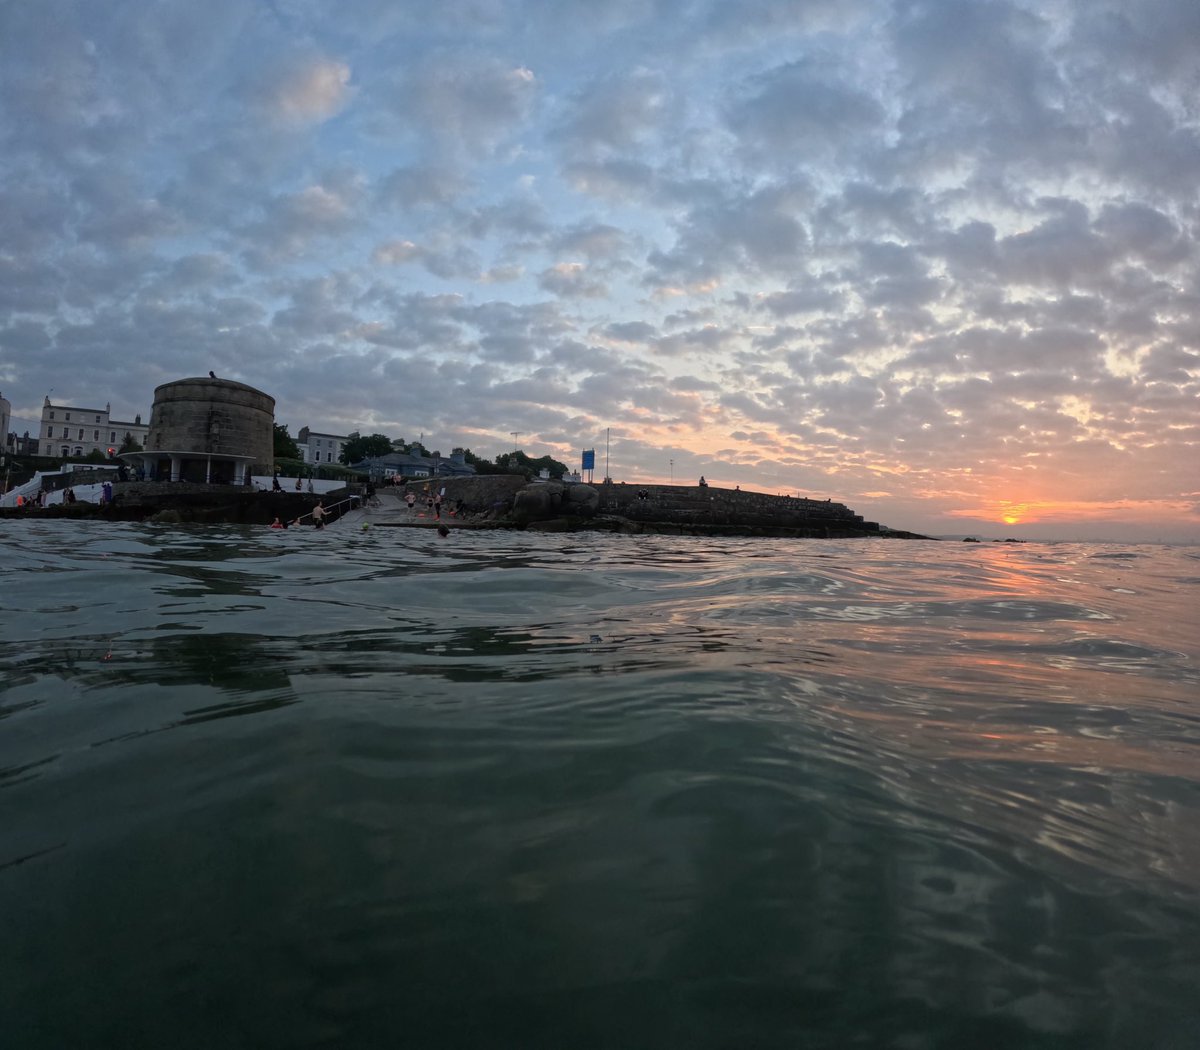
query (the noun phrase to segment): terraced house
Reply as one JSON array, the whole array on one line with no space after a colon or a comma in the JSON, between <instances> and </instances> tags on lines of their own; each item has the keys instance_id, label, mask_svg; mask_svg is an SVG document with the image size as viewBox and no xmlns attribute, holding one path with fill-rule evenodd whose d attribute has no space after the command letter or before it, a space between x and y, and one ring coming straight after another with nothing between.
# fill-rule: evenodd
<instances>
[{"instance_id":1,"label":"terraced house","mask_svg":"<svg viewBox=\"0 0 1200 1050\"><path fill-rule=\"evenodd\" d=\"M301 428L295 441L300 451L304 463L314 465L338 463L344 446L349 440L348 436L315 432L306 426Z\"/></svg>"},{"instance_id":2,"label":"terraced house","mask_svg":"<svg viewBox=\"0 0 1200 1050\"><path fill-rule=\"evenodd\" d=\"M40 454L49 457L82 457L96 450L106 455L114 455L130 440L140 446L145 444L149 427L138 414L133 422L111 419L111 403L107 403L103 409L73 406L53 405L48 396L44 400L38 446Z\"/></svg>"}]
</instances>

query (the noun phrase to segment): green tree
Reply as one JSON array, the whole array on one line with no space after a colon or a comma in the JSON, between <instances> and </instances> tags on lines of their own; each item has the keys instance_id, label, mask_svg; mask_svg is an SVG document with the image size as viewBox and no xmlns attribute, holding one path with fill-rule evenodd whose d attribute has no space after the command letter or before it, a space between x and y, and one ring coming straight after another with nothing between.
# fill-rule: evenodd
<instances>
[{"instance_id":1,"label":"green tree","mask_svg":"<svg viewBox=\"0 0 1200 1050\"><path fill-rule=\"evenodd\" d=\"M568 472L568 468L560 462L553 459L548 455L533 459L521 450L516 450L510 453L498 455L495 459L496 472L512 474L522 474L529 478L537 477L542 469L547 469L552 478L560 478Z\"/></svg>"},{"instance_id":2,"label":"green tree","mask_svg":"<svg viewBox=\"0 0 1200 1050\"><path fill-rule=\"evenodd\" d=\"M552 478L559 479L566 475L569 471L567 466L561 462L554 459L547 454L534 460L531 460L531 465L534 469L535 474L540 472L542 469L546 469Z\"/></svg>"},{"instance_id":3,"label":"green tree","mask_svg":"<svg viewBox=\"0 0 1200 1050\"><path fill-rule=\"evenodd\" d=\"M454 448L453 453L462 451L464 462L474 467L477 475L498 474L506 472L494 463L477 456L468 448Z\"/></svg>"},{"instance_id":4,"label":"green tree","mask_svg":"<svg viewBox=\"0 0 1200 1050\"><path fill-rule=\"evenodd\" d=\"M274 459L302 459L301 453L293 438L291 437L285 424L275 423L274 428Z\"/></svg>"},{"instance_id":5,"label":"green tree","mask_svg":"<svg viewBox=\"0 0 1200 1050\"><path fill-rule=\"evenodd\" d=\"M131 433L127 431L117 453L135 452L142 451L143 447L134 439Z\"/></svg>"},{"instance_id":6,"label":"green tree","mask_svg":"<svg viewBox=\"0 0 1200 1050\"><path fill-rule=\"evenodd\" d=\"M391 439L384 435L377 433L365 437L355 432L349 436L340 456L340 462L346 465L350 465L371 457L388 456L393 450Z\"/></svg>"}]
</instances>

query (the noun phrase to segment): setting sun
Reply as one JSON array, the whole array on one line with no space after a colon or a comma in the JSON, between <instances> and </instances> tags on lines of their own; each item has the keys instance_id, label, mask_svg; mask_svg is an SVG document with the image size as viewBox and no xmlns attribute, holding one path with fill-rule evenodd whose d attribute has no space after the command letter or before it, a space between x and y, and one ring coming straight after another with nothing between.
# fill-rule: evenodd
<instances>
[{"instance_id":1,"label":"setting sun","mask_svg":"<svg viewBox=\"0 0 1200 1050\"><path fill-rule=\"evenodd\" d=\"M1006 525L1015 525L1026 519L1029 515L1029 505L1024 503L1018 504L1013 504L1003 501L997 509L999 519Z\"/></svg>"}]
</instances>

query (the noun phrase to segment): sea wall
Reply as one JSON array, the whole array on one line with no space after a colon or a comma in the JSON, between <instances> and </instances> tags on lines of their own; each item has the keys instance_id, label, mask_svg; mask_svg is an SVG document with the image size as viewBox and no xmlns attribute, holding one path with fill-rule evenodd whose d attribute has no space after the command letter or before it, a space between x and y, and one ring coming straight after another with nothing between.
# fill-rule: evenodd
<instances>
[{"instance_id":1,"label":"sea wall","mask_svg":"<svg viewBox=\"0 0 1200 1050\"><path fill-rule=\"evenodd\" d=\"M879 524L867 521L843 504L831 501L706 486L634 485L608 483L596 486L600 494L600 513L614 515L639 523L661 523L684 527L693 526L786 530L814 536L834 536L878 534Z\"/></svg>"},{"instance_id":2,"label":"sea wall","mask_svg":"<svg viewBox=\"0 0 1200 1050\"><path fill-rule=\"evenodd\" d=\"M422 501L442 491L448 506L442 521L466 528L512 528L556 531L591 529L623 533L656 533L811 538L842 538L886 535L899 538L923 538L913 534L884 530L841 503L711 487L533 482L519 475L487 475L471 477L418 479L396 489L398 497L411 490ZM268 492L238 486L148 482L116 484L114 503L102 507L86 503L20 512L0 509L0 516L103 517L114 520L268 523L276 513L285 520L307 515L320 496L288 490ZM323 496L328 509L364 488L357 484ZM383 520L378 524L411 524L406 515L393 522Z\"/></svg>"},{"instance_id":3,"label":"sea wall","mask_svg":"<svg viewBox=\"0 0 1200 1050\"><path fill-rule=\"evenodd\" d=\"M444 497L452 506L462 499L465 513L475 517L486 516L494 518L506 517L511 511L517 493L529 484L524 475L480 475L460 477L442 477L410 479L405 486L398 486L396 490L402 493L414 492L421 501L444 490Z\"/></svg>"},{"instance_id":4,"label":"sea wall","mask_svg":"<svg viewBox=\"0 0 1200 1050\"><path fill-rule=\"evenodd\" d=\"M409 482L407 488L416 491L421 499L442 489L450 504L462 499L467 520L500 519L516 527L587 527L627 532L696 532L826 537L879 535L879 524L867 521L842 503L713 487L606 483L598 485L554 482L528 482L521 476L484 475L475 477L422 479Z\"/></svg>"},{"instance_id":5,"label":"sea wall","mask_svg":"<svg viewBox=\"0 0 1200 1050\"><path fill-rule=\"evenodd\" d=\"M336 520L348 507L349 489L342 489L320 495L306 493L262 491L251 487L187 483L128 482L114 484L114 501L106 504L83 502L65 505L57 504L43 508L0 508L0 518L96 519L114 521L132 521L256 524L267 525L277 516L286 521L307 516L319 500L332 509L329 520Z\"/></svg>"}]
</instances>

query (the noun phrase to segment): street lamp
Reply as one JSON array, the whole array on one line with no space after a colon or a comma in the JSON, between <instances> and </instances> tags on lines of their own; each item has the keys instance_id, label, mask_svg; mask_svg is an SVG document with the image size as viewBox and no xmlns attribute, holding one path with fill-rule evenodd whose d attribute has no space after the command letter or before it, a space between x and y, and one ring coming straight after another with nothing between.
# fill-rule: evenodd
<instances>
[{"instance_id":1,"label":"street lamp","mask_svg":"<svg viewBox=\"0 0 1200 1050\"><path fill-rule=\"evenodd\" d=\"M674 462L672 457L669 461L670 465L671 479L671 483L673 486L673 466Z\"/></svg>"}]
</instances>

